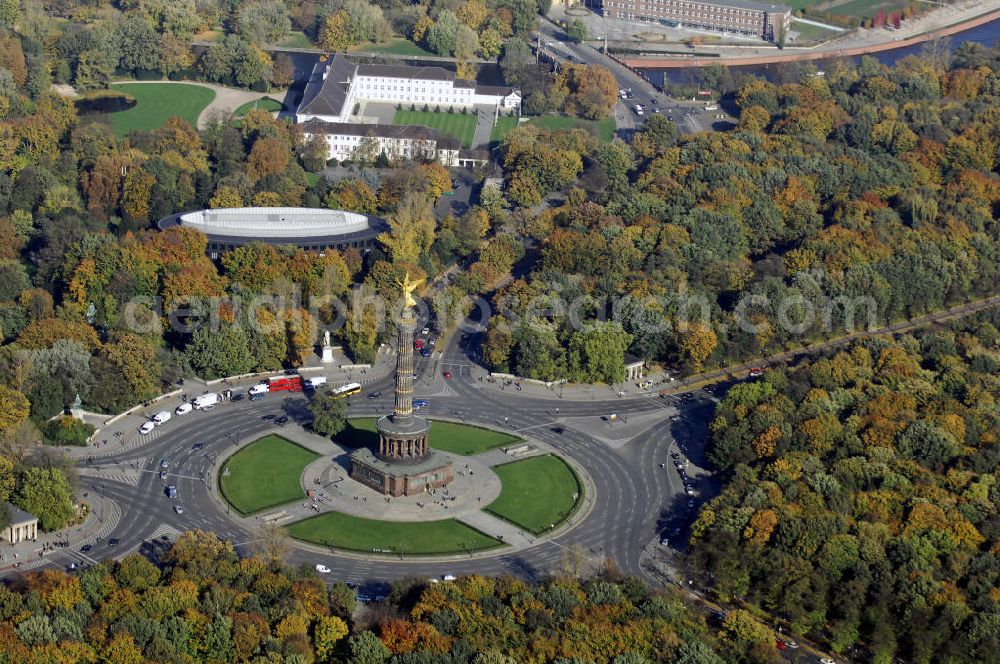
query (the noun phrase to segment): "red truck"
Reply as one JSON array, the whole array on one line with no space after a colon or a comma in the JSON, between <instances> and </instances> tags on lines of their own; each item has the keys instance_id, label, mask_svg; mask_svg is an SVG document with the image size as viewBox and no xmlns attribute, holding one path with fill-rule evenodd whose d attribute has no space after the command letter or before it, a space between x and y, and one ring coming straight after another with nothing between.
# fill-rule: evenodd
<instances>
[{"instance_id":1,"label":"red truck","mask_svg":"<svg viewBox=\"0 0 1000 664\"><path fill-rule=\"evenodd\" d=\"M268 392L286 391L295 392L300 392L304 390L303 378L299 375L293 375L289 376L279 376L267 378Z\"/></svg>"}]
</instances>

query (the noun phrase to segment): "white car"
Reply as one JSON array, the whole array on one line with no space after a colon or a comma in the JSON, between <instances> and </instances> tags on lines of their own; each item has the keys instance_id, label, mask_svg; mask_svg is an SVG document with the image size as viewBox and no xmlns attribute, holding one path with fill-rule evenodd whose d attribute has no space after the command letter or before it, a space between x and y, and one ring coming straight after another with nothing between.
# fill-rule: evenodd
<instances>
[{"instance_id":1,"label":"white car","mask_svg":"<svg viewBox=\"0 0 1000 664\"><path fill-rule=\"evenodd\" d=\"M178 505L174 505L173 508L175 512L175 513L179 515L184 513L182 506Z\"/></svg>"},{"instance_id":2,"label":"white car","mask_svg":"<svg viewBox=\"0 0 1000 664\"><path fill-rule=\"evenodd\" d=\"M457 577L451 574L447 574L442 576L442 580L446 582L456 581Z\"/></svg>"},{"instance_id":3,"label":"white car","mask_svg":"<svg viewBox=\"0 0 1000 664\"><path fill-rule=\"evenodd\" d=\"M327 574L331 573L331 569L323 564L316 564L315 567L316 571L323 574Z\"/></svg>"},{"instance_id":4,"label":"white car","mask_svg":"<svg viewBox=\"0 0 1000 664\"><path fill-rule=\"evenodd\" d=\"M155 427L155 423L148 421L144 423L139 427L139 433L142 435L146 435L152 432Z\"/></svg>"},{"instance_id":5,"label":"white car","mask_svg":"<svg viewBox=\"0 0 1000 664\"><path fill-rule=\"evenodd\" d=\"M190 403L181 403L175 410L175 414L179 416L190 413L194 409Z\"/></svg>"},{"instance_id":6,"label":"white car","mask_svg":"<svg viewBox=\"0 0 1000 664\"><path fill-rule=\"evenodd\" d=\"M819 660L820 664L836 664L835 660L828 658L824 657Z\"/></svg>"},{"instance_id":7,"label":"white car","mask_svg":"<svg viewBox=\"0 0 1000 664\"><path fill-rule=\"evenodd\" d=\"M422 335L428 335L430 332L430 328L428 327L424 327L421 332Z\"/></svg>"}]
</instances>

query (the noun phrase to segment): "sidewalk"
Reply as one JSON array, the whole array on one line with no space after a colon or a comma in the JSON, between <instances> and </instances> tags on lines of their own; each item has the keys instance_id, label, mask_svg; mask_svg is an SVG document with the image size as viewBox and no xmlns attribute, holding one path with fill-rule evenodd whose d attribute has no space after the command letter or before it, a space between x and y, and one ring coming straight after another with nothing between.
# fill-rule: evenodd
<instances>
[{"instance_id":1,"label":"sidewalk","mask_svg":"<svg viewBox=\"0 0 1000 664\"><path fill-rule=\"evenodd\" d=\"M75 552L75 556L83 562L97 562L78 551L83 544L93 544L97 538L104 538L115 528L121 515L121 510L116 502L91 493L84 499L91 507L87 517L82 524L50 533L40 533L36 540L21 542L15 545L4 543L0 548L0 576L14 571L23 572L39 568L48 564L47 556L52 553L69 550Z\"/></svg>"},{"instance_id":2,"label":"sidewalk","mask_svg":"<svg viewBox=\"0 0 1000 664\"><path fill-rule=\"evenodd\" d=\"M263 377L277 375L280 371L269 371L235 379L220 379L209 381L198 379L187 379L181 387L115 416L86 413L85 419L97 428L87 446L65 446L58 448L70 459L99 459L129 451L155 440L174 425L175 420L182 421L191 415L173 417L164 425L156 427L150 434L142 435L138 433L139 426L150 419L155 413L165 410L173 413L177 406L208 392L230 389L245 389L260 382ZM369 369L341 368L340 361L325 366L317 359L300 368L306 378L325 375L331 384L339 384L353 381L365 385L379 380L394 370L395 355L388 350L380 348L374 365Z\"/></svg>"}]
</instances>

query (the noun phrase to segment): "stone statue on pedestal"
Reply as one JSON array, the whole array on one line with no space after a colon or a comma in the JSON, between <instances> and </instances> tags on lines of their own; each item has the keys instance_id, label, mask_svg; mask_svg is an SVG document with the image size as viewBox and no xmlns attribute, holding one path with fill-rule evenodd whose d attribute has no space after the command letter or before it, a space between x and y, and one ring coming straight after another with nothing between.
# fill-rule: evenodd
<instances>
[{"instance_id":1,"label":"stone statue on pedestal","mask_svg":"<svg viewBox=\"0 0 1000 664\"><path fill-rule=\"evenodd\" d=\"M325 330L324 333L322 351L321 362L326 363L332 363L334 360L332 347L330 341L330 334L329 330Z\"/></svg>"}]
</instances>

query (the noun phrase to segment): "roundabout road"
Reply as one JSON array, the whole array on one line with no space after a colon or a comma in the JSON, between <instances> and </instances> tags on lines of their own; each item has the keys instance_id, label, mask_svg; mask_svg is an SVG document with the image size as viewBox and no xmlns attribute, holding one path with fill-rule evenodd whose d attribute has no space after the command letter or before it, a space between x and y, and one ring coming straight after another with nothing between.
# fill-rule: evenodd
<instances>
[{"instance_id":1,"label":"roundabout road","mask_svg":"<svg viewBox=\"0 0 1000 664\"><path fill-rule=\"evenodd\" d=\"M597 563L610 558L625 573L649 576L640 565L641 552L657 540L665 522L690 514L681 485L668 460L674 442L668 417L682 411L686 422L703 428L712 411L708 395L682 399L651 396L584 401L530 396L514 391L497 392L472 378L471 363L481 335L470 335L462 348L456 335L440 359L453 373L444 396L429 397L430 405L421 412L432 421L436 416L520 432L546 443L575 461L591 476L595 492L591 509L576 526L555 537L514 553L472 558L457 556L448 561L379 556L362 559L321 552L318 547L293 547L286 556L289 564L325 564L333 570L330 579L361 583L380 582L408 576L438 576L448 573L512 574L531 578L556 570L570 554ZM231 455L238 447L275 427L264 415L288 415L291 426L308 422L305 395L291 394L258 402L243 401L223 404L211 413L192 413L158 428L158 437L118 454L78 462L81 492L94 492L119 504L122 515L112 532L86 555L75 548L56 551L47 558L49 565L66 565L154 549L183 530L205 529L233 542L242 554L252 551L255 530L233 519L210 494L211 470L218 457ZM651 426L617 446L562 423L567 418L612 414L646 414ZM391 409L391 378L365 386L384 395L378 401L354 396L349 409L350 416L376 415ZM415 369L429 386L438 362L424 361ZM169 458L168 479L159 480L160 460ZM166 484L176 484L179 497L170 500L165 493ZM110 538L121 540L116 547L107 546ZM687 450L697 462L700 450ZM175 514L174 505L182 505L184 514Z\"/></svg>"}]
</instances>

